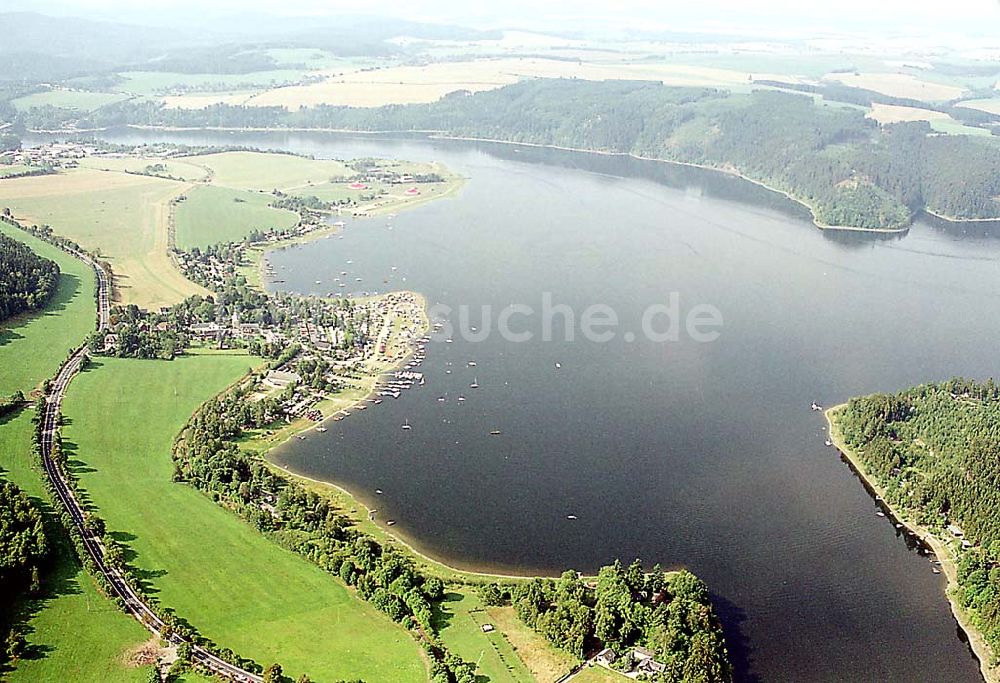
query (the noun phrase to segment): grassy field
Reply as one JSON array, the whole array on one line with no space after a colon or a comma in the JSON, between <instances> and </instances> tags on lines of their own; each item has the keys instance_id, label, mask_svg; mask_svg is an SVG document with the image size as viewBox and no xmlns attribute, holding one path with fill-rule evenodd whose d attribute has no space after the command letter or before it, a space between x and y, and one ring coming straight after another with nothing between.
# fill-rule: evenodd
<instances>
[{"instance_id":1,"label":"grassy field","mask_svg":"<svg viewBox=\"0 0 1000 683\"><path fill-rule=\"evenodd\" d=\"M0 178L5 178L14 175L16 175L33 170L33 167L25 165L12 165L7 164L3 165L0 165Z\"/></svg>"},{"instance_id":2,"label":"grassy field","mask_svg":"<svg viewBox=\"0 0 1000 683\"><path fill-rule=\"evenodd\" d=\"M449 649L468 661L477 663L476 677L483 677L491 683L534 683L535 680L504 634L497 630L487 633L483 633L482 626L491 623L490 618L474 590L467 588L459 592L449 592L440 610L434 615L442 640Z\"/></svg>"},{"instance_id":3,"label":"grassy field","mask_svg":"<svg viewBox=\"0 0 1000 683\"><path fill-rule=\"evenodd\" d=\"M595 665L593 666L585 667L578 675L573 678L574 683L625 683L632 679L620 673Z\"/></svg>"},{"instance_id":4,"label":"grassy field","mask_svg":"<svg viewBox=\"0 0 1000 683\"><path fill-rule=\"evenodd\" d=\"M72 463L92 501L108 521L109 528L124 534L135 554L129 561L145 572L157 597L213 640L264 663L279 660L293 678L304 672L317 679L361 678L369 683L426 681L426 667L417 644L408 633L356 597L337 580L305 560L282 549L190 487L171 482L172 465L169 450L172 439L197 405L240 376L255 360L243 355L206 353L169 362L107 359L74 380L63 410L71 423L63 428Z\"/></svg>"},{"instance_id":5,"label":"grassy field","mask_svg":"<svg viewBox=\"0 0 1000 683\"><path fill-rule=\"evenodd\" d=\"M122 172L143 172L148 166L159 164L165 167L164 171L157 173L159 176L175 178L187 181L198 181L207 179L208 171L204 168L191 163L152 157L144 158L111 158L103 157L87 157L78 161L81 167L107 171Z\"/></svg>"},{"instance_id":6,"label":"grassy field","mask_svg":"<svg viewBox=\"0 0 1000 683\"><path fill-rule=\"evenodd\" d=\"M12 104L20 111L25 111L34 107L51 106L59 108L83 111L92 111L103 106L126 99L126 95L118 93L110 93L57 89L29 95L13 100Z\"/></svg>"},{"instance_id":7,"label":"grassy field","mask_svg":"<svg viewBox=\"0 0 1000 683\"><path fill-rule=\"evenodd\" d=\"M298 214L290 210L272 208L268 204L274 199L270 195L221 187L205 185L196 187L185 194L186 198L175 206L175 239L178 249L189 250L195 247L203 248L210 245L241 240L255 230L295 227L299 219Z\"/></svg>"},{"instance_id":8,"label":"grassy field","mask_svg":"<svg viewBox=\"0 0 1000 683\"><path fill-rule=\"evenodd\" d=\"M149 639L149 634L138 622L118 610L98 590L96 585L77 562L70 542L62 532L53 537L55 564L44 576L45 593L39 598L19 605L17 620L23 624L30 653L11 671L0 670L0 679L14 683L35 683L41 681L58 681L88 683L95 681L138 683L146 680L146 669L126 665L127 652ZM0 475L18 485L42 506L51 521L53 513L42 485L43 474L35 468L30 448L32 411L26 409L14 418L0 419Z\"/></svg>"},{"instance_id":9,"label":"grassy field","mask_svg":"<svg viewBox=\"0 0 1000 683\"><path fill-rule=\"evenodd\" d=\"M13 227L0 223L0 233L22 241L38 254L56 262L62 271L56 293L43 312L19 317L0 323L0 394L5 396L18 390L28 393L53 374L70 349L82 343L94 327L96 308L93 294L95 285L93 269L58 249Z\"/></svg>"},{"instance_id":10,"label":"grassy field","mask_svg":"<svg viewBox=\"0 0 1000 683\"><path fill-rule=\"evenodd\" d=\"M0 203L11 207L16 216L29 222L50 224L56 233L74 240L92 250L97 250L111 262L115 275L115 285L121 301L151 308L175 303L192 294L205 293L203 289L185 279L174 265L167 251L167 218L169 214L168 200L188 187L181 183L155 178L80 168L57 174L7 180L0 184Z\"/></svg>"},{"instance_id":11,"label":"grassy field","mask_svg":"<svg viewBox=\"0 0 1000 683\"><path fill-rule=\"evenodd\" d=\"M512 607L491 607L486 609L491 624L503 632L517 654L537 681L544 683L556 681L578 664L578 660L567 653L554 648L540 635L531 630L518 619Z\"/></svg>"},{"instance_id":12,"label":"grassy field","mask_svg":"<svg viewBox=\"0 0 1000 683\"><path fill-rule=\"evenodd\" d=\"M271 154L251 152L227 152L218 154L180 158L210 169L214 172L213 184L236 189L271 191L275 189L284 191L307 188L313 185L325 185L333 178L341 178L354 173L342 163L332 160L317 160L286 154Z\"/></svg>"},{"instance_id":13,"label":"grassy field","mask_svg":"<svg viewBox=\"0 0 1000 683\"><path fill-rule=\"evenodd\" d=\"M148 72L136 71L119 73L124 81L114 87L120 91L143 95L152 95L183 89L211 92L258 88L262 89L296 81L303 77L305 71L298 69L282 69L241 74L217 74L209 73L191 74L168 72Z\"/></svg>"}]
</instances>

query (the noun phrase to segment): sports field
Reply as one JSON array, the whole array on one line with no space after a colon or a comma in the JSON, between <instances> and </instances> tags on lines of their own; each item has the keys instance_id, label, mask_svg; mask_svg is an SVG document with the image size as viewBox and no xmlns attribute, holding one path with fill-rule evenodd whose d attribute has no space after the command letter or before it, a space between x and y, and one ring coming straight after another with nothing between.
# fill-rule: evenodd
<instances>
[{"instance_id":1,"label":"sports field","mask_svg":"<svg viewBox=\"0 0 1000 683\"><path fill-rule=\"evenodd\" d=\"M0 395L6 396L18 390L28 394L45 379L54 375L71 348L80 345L94 328L96 312L94 293L95 284L93 270L77 259L38 239L6 224L0 222L0 233L23 242L39 255L59 264L61 275L56 293L42 312L24 315L0 323Z\"/></svg>"},{"instance_id":2,"label":"sports field","mask_svg":"<svg viewBox=\"0 0 1000 683\"><path fill-rule=\"evenodd\" d=\"M204 248L213 244L240 241L255 230L284 229L294 227L299 221L299 215L292 211L270 207L272 195L207 185L195 187L184 194L184 200L177 203L174 210L176 246L185 251L195 247Z\"/></svg>"},{"instance_id":3,"label":"sports field","mask_svg":"<svg viewBox=\"0 0 1000 683\"><path fill-rule=\"evenodd\" d=\"M145 572L158 599L213 640L264 664L278 660L293 678L305 672L316 680L362 679L369 683L416 683L428 678L421 650L409 633L348 591L341 582L295 554L281 548L189 486L171 482L170 444L196 406L220 391L258 361L241 354L201 354L168 361L105 359L72 382L63 410L69 421L62 431L76 474L111 530L122 533L135 553L130 562Z\"/></svg>"}]
</instances>

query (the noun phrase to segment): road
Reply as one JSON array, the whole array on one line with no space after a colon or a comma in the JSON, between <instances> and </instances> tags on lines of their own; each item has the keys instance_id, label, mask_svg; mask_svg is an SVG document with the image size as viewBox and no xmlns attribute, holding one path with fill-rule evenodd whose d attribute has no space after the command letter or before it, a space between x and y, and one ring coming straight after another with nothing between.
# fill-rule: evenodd
<instances>
[{"instance_id":1,"label":"road","mask_svg":"<svg viewBox=\"0 0 1000 683\"><path fill-rule=\"evenodd\" d=\"M68 358L51 384L45 403L41 447L43 463L48 477L61 503L69 514L83 541L84 546L115 595L123 600L128 612L136 618L153 634L160 634L165 624L117 569L104 562L105 550L100 539L92 535L86 526L84 511L70 489L65 475L50 457L57 430L61 403L67 387L88 354L86 346L81 346ZM192 661L228 679L242 683L263 683L260 676L230 664L198 645L192 644ZM108 327L110 308L110 282L107 274L89 255L71 251L70 253L92 266L96 273L98 285L98 330L104 330ZM168 640L175 645L190 641L178 634L172 634Z\"/></svg>"}]
</instances>

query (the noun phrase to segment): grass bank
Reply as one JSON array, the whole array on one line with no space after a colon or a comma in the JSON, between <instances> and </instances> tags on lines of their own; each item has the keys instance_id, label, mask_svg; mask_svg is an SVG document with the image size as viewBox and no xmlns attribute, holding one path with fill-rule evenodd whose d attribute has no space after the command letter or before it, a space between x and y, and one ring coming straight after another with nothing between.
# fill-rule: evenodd
<instances>
[{"instance_id":1,"label":"grass bank","mask_svg":"<svg viewBox=\"0 0 1000 683\"><path fill-rule=\"evenodd\" d=\"M57 290L43 311L19 316L0 323L0 395L6 396L18 390L27 394L54 373L71 349L81 344L94 327L96 313L94 272L88 265L61 250L10 225L0 222L0 233L21 241L39 255L58 263L61 273Z\"/></svg>"},{"instance_id":2,"label":"grass bank","mask_svg":"<svg viewBox=\"0 0 1000 683\"><path fill-rule=\"evenodd\" d=\"M31 410L25 410L16 416L0 420L0 476L18 485L42 508L46 518L48 536L52 546L52 564L43 577L43 592L40 597L23 601L14 606L13 621L21 625L28 643L27 655L14 666L6 671L0 668L0 679L14 683L36 683L42 681L78 682L143 683L149 668L128 665L129 651L148 640L149 634L136 620L120 611L98 589L93 580L77 561L72 544L58 521L58 512L49 503L43 483L44 475L36 466L31 450L33 428Z\"/></svg>"},{"instance_id":3,"label":"grass bank","mask_svg":"<svg viewBox=\"0 0 1000 683\"><path fill-rule=\"evenodd\" d=\"M293 677L305 672L318 680L362 679L370 683L425 681L427 669L418 645L405 630L353 595L341 582L299 556L286 551L191 487L172 482L171 443L198 404L217 394L259 361L237 353L199 353L169 362L103 359L72 382L62 411L69 421L62 433L72 467L91 503L131 548L130 563L139 568L155 597L214 641L262 663L279 661Z\"/></svg>"}]
</instances>

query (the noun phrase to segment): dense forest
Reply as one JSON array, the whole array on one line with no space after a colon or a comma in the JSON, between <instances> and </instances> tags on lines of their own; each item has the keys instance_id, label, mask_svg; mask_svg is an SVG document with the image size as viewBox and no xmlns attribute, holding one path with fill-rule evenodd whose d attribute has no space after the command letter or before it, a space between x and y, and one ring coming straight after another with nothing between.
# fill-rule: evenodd
<instances>
[{"instance_id":1,"label":"dense forest","mask_svg":"<svg viewBox=\"0 0 1000 683\"><path fill-rule=\"evenodd\" d=\"M981 384L956 378L945 383L922 385L893 395L879 394L851 400L835 419L848 447L859 457L866 470L885 489L887 502L903 510L918 523L939 532L942 538L954 538L947 525L960 526L967 547L953 540L958 556L958 588L955 596L995 651L1000 648L1000 517L996 512L1000 507L1000 387L991 380Z\"/></svg>"},{"instance_id":2,"label":"dense forest","mask_svg":"<svg viewBox=\"0 0 1000 683\"><path fill-rule=\"evenodd\" d=\"M371 131L434 131L453 135L562 146L667 159L738 172L787 193L808 204L821 224L871 228L898 228L907 225L915 213L926 208L943 215L958 218L994 218L1000 216L1000 140L936 134L925 121L880 126L857 108L816 102L812 96L764 89L740 96L714 89L669 87L654 82L539 79L474 94L456 92L435 103L364 108L321 106L290 112L282 108L217 105L200 110L169 109L154 101L129 101L101 108L78 126L137 124L178 126L338 128ZM39 121L39 127L58 125L59 121Z\"/></svg>"},{"instance_id":3,"label":"dense forest","mask_svg":"<svg viewBox=\"0 0 1000 683\"><path fill-rule=\"evenodd\" d=\"M57 288L60 274L58 264L38 256L22 243L0 233L0 322L18 314L43 308Z\"/></svg>"},{"instance_id":4,"label":"dense forest","mask_svg":"<svg viewBox=\"0 0 1000 683\"><path fill-rule=\"evenodd\" d=\"M48 551L48 544L44 530L41 512L22 490L10 482L0 479L0 585L3 589L0 593L0 613L8 613L19 597L27 593L37 593L40 588L41 569ZM0 636L4 640L0 649L0 662L14 661L24 653L25 639L19 629L1 619L0 624Z\"/></svg>"},{"instance_id":5,"label":"dense forest","mask_svg":"<svg viewBox=\"0 0 1000 683\"><path fill-rule=\"evenodd\" d=\"M488 605L512 604L521 620L545 637L548 641L578 657L603 646L620 654L630 647L646 647L665 668L652 679L664 683L709 683L729 681L732 677L720 623L714 613L707 586L689 571L665 574L658 565L647 574L637 559L626 568L619 561L601 568L595 581L587 584L573 571L566 572L558 579L534 579L528 582L487 584L478 589L483 600ZM616 657L616 663L623 667L631 666L630 657Z\"/></svg>"}]
</instances>

